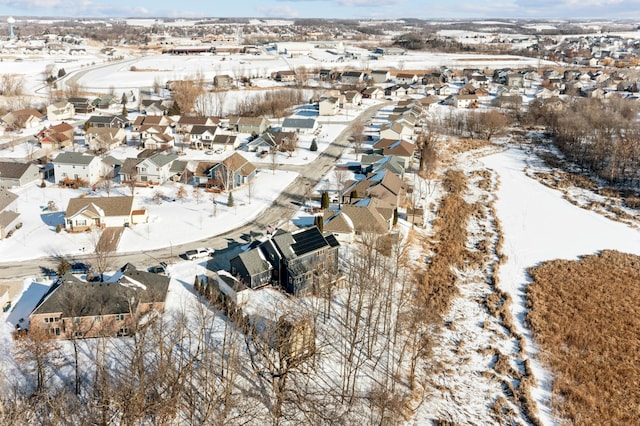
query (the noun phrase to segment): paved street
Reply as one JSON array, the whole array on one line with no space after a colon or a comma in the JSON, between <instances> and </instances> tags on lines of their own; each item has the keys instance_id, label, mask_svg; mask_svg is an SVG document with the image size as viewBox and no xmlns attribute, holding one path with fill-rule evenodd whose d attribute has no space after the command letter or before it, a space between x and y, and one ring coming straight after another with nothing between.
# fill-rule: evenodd
<instances>
[{"instance_id":1,"label":"paved street","mask_svg":"<svg viewBox=\"0 0 640 426\"><path fill-rule=\"evenodd\" d=\"M188 249L204 246L216 248L216 254L211 261L210 268L215 269L228 269L228 259L234 256L241 250L241 246L249 242L252 232L264 232L267 225L278 224L289 221L298 209L308 189L316 186L326 175L349 145L350 128L346 127L344 131L338 136L316 160L309 164L281 166L281 169L295 171L301 173L274 201L271 207L262 212L252 221L231 231L208 238L194 241L187 244L170 246L168 241L165 248L143 252L119 253L113 256L112 266L119 267L129 261L139 267L146 267L162 261L175 262L181 259L177 256ZM53 257L48 257L18 262L0 263L0 279L12 279L36 275L57 268L58 260ZM364 110L359 117L364 121L369 120L385 103ZM74 257L79 260L84 258L91 264L91 255Z\"/></svg>"}]
</instances>

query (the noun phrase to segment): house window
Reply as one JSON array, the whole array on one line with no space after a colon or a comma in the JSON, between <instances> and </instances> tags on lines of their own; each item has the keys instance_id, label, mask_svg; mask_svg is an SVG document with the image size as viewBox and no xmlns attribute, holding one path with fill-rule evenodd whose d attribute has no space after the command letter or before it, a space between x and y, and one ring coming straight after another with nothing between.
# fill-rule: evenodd
<instances>
[{"instance_id":1,"label":"house window","mask_svg":"<svg viewBox=\"0 0 640 426\"><path fill-rule=\"evenodd\" d=\"M127 327L121 327L118 331L117 336L124 336L128 335L128 331Z\"/></svg>"},{"instance_id":2,"label":"house window","mask_svg":"<svg viewBox=\"0 0 640 426\"><path fill-rule=\"evenodd\" d=\"M97 323L101 322L102 320L102 316L95 316L94 318L94 322Z\"/></svg>"},{"instance_id":3,"label":"house window","mask_svg":"<svg viewBox=\"0 0 640 426\"><path fill-rule=\"evenodd\" d=\"M48 330L51 335L60 336L60 328L58 327L53 328Z\"/></svg>"},{"instance_id":4,"label":"house window","mask_svg":"<svg viewBox=\"0 0 640 426\"><path fill-rule=\"evenodd\" d=\"M82 338L84 335L85 334L81 331L77 331L74 333L74 337L78 338Z\"/></svg>"},{"instance_id":5,"label":"house window","mask_svg":"<svg viewBox=\"0 0 640 426\"><path fill-rule=\"evenodd\" d=\"M73 319L73 323L76 324L80 324L81 322L81 318L79 317L74 317Z\"/></svg>"},{"instance_id":6,"label":"house window","mask_svg":"<svg viewBox=\"0 0 640 426\"><path fill-rule=\"evenodd\" d=\"M77 226L86 226L86 220L77 220Z\"/></svg>"},{"instance_id":7,"label":"house window","mask_svg":"<svg viewBox=\"0 0 640 426\"><path fill-rule=\"evenodd\" d=\"M116 316L116 320L119 321L123 321L124 319L124 314L117 314Z\"/></svg>"},{"instance_id":8,"label":"house window","mask_svg":"<svg viewBox=\"0 0 640 426\"><path fill-rule=\"evenodd\" d=\"M65 172L63 172L62 175L63 177L67 177L67 173Z\"/></svg>"}]
</instances>

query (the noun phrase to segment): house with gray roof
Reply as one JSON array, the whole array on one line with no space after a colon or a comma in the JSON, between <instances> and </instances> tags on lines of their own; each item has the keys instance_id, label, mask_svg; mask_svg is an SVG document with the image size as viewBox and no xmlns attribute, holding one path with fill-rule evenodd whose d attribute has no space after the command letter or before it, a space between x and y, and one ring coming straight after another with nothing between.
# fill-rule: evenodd
<instances>
[{"instance_id":1,"label":"house with gray roof","mask_svg":"<svg viewBox=\"0 0 640 426\"><path fill-rule=\"evenodd\" d=\"M300 133L310 133L314 131L318 128L318 124L316 118L298 118L288 117L283 120L281 128L282 131L286 131Z\"/></svg>"},{"instance_id":2,"label":"house with gray roof","mask_svg":"<svg viewBox=\"0 0 640 426\"><path fill-rule=\"evenodd\" d=\"M55 284L50 289L40 301L29 317L30 330L38 328L47 332L53 339L72 339L98 337L114 337L133 335L141 320L147 323L163 312L169 285L170 277L139 270L131 264L127 264L106 282L86 282L68 272Z\"/></svg>"},{"instance_id":3,"label":"house with gray roof","mask_svg":"<svg viewBox=\"0 0 640 426\"><path fill-rule=\"evenodd\" d=\"M66 181L83 181L88 185L93 185L99 182L109 168L103 163L99 157L93 155L77 152L68 152L64 151L57 155L53 161L54 167L54 173L55 181L59 183Z\"/></svg>"},{"instance_id":4,"label":"house with gray roof","mask_svg":"<svg viewBox=\"0 0 640 426\"><path fill-rule=\"evenodd\" d=\"M104 127L123 128L130 124L130 120L129 120L122 116L116 115L94 115L89 118L85 124L85 126L90 127Z\"/></svg>"},{"instance_id":5,"label":"house with gray roof","mask_svg":"<svg viewBox=\"0 0 640 426\"><path fill-rule=\"evenodd\" d=\"M40 181L42 177L39 167L32 163L15 162L7 161L0 161L0 188L4 189L19 188L34 182Z\"/></svg>"},{"instance_id":6,"label":"house with gray roof","mask_svg":"<svg viewBox=\"0 0 640 426\"><path fill-rule=\"evenodd\" d=\"M17 211L14 203L18 199L17 195L5 189L0 188L0 240L6 238L9 232L14 229L20 215Z\"/></svg>"},{"instance_id":7,"label":"house with gray roof","mask_svg":"<svg viewBox=\"0 0 640 426\"><path fill-rule=\"evenodd\" d=\"M253 249L241 253L230 260L230 268L231 274L247 286L254 289L268 284L271 282L273 267L267 260L264 254L261 250Z\"/></svg>"},{"instance_id":8,"label":"house with gray roof","mask_svg":"<svg viewBox=\"0 0 640 426\"><path fill-rule=\"evenodd\" d=\"M148 157L136 162L136 180L143 183L150 184L162 184L172 177L171 170L171 166L174 161L178 159L178 155L162 152L158 152Z\"/></svg>"}]
</instances>

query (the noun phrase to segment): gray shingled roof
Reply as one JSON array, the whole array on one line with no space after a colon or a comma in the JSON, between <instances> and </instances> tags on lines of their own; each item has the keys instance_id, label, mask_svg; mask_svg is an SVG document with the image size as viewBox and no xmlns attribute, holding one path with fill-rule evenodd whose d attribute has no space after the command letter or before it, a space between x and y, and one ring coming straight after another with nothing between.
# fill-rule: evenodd
<instances>
[{"instance_id":1,"label":"gray shingled roof","mask_svg":"<svg viewBox=\"0 0 640 426\"><path fill-rule=\"evenodd\" d=\"M289 118L284 118L282 126L284 128L312 129L315 125L316 120L312 118Z\"/></svg>"},{"instance_id":2,"label":"gray shingled roof","mask_svg":"<svg viewBox=\"0 0 640 426\"><path fill-rule=\"evenodd\" d=\"M68 164L89 165L96 157L92 155L88 154L84 154L79 152L61 152L53 161L54 163L63 164Z\"/></svg>"},{"instance_id":3,"label":"gray shingled roof","mask_svg":"<svg viewBox=\"0 0 640 426\"><path fill-rule=\"evenodd\" d=\"M267 271L271 269L271 265L266 260L262 254L261 255L260 249L253 249L239 254L238 257L244 265L247 271L251 276Z\"/></svg>"},{"instance_id":4,"label":"gray shingled roof","mask_svg":"<svg viewBox=\"0 0 640 426\"><path fill-rule=\"evenodd\" d=\"M19 196L5 189L0 189L0 211L4 210L5 208L15 201L18 197Z\"/></svg>"},{"instance_id":5,"label":"gray shingled roof","mask_svg":"<svg viewBox=\"0 0 640 426\"><path fill-rule=\"evenodd\" d=\"M74 317L126 313L130 313L130 301L133 296L138 303L165 302L170 278L160 275L138 270L128 263L123 269L123 274L119 282L106 283L89 283L81 280L69 273L65 274L58 284L54 285L34 310L32 314L42 314L62 312L62 317ZM142 284L145 288L137 284Z\"/></svg>"}]
</instances>

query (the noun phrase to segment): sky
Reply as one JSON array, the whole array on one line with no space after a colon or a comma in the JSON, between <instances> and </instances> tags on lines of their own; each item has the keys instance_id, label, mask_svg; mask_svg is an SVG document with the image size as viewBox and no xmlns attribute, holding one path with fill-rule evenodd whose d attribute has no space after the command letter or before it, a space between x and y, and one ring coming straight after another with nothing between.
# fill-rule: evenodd
<instances>
[{"instance_id":1,"label":"sky","mask_svg":"<svg viewBox=\"0 0 640 426\"><path fill-rule=\"evenodd\" d=\"M640 0L496 0L491 2L471 0L244 0L235 2L216 0L205 2L198 0L138 0L133 3L129 0L0 0L0 16L131 17L228 17L297 18L369 18L376 19L409 17L427 19L466 18L535 18L558 19L584 18L597 19L626 19L640 17Z\"/></svg>"}]
</instances>

